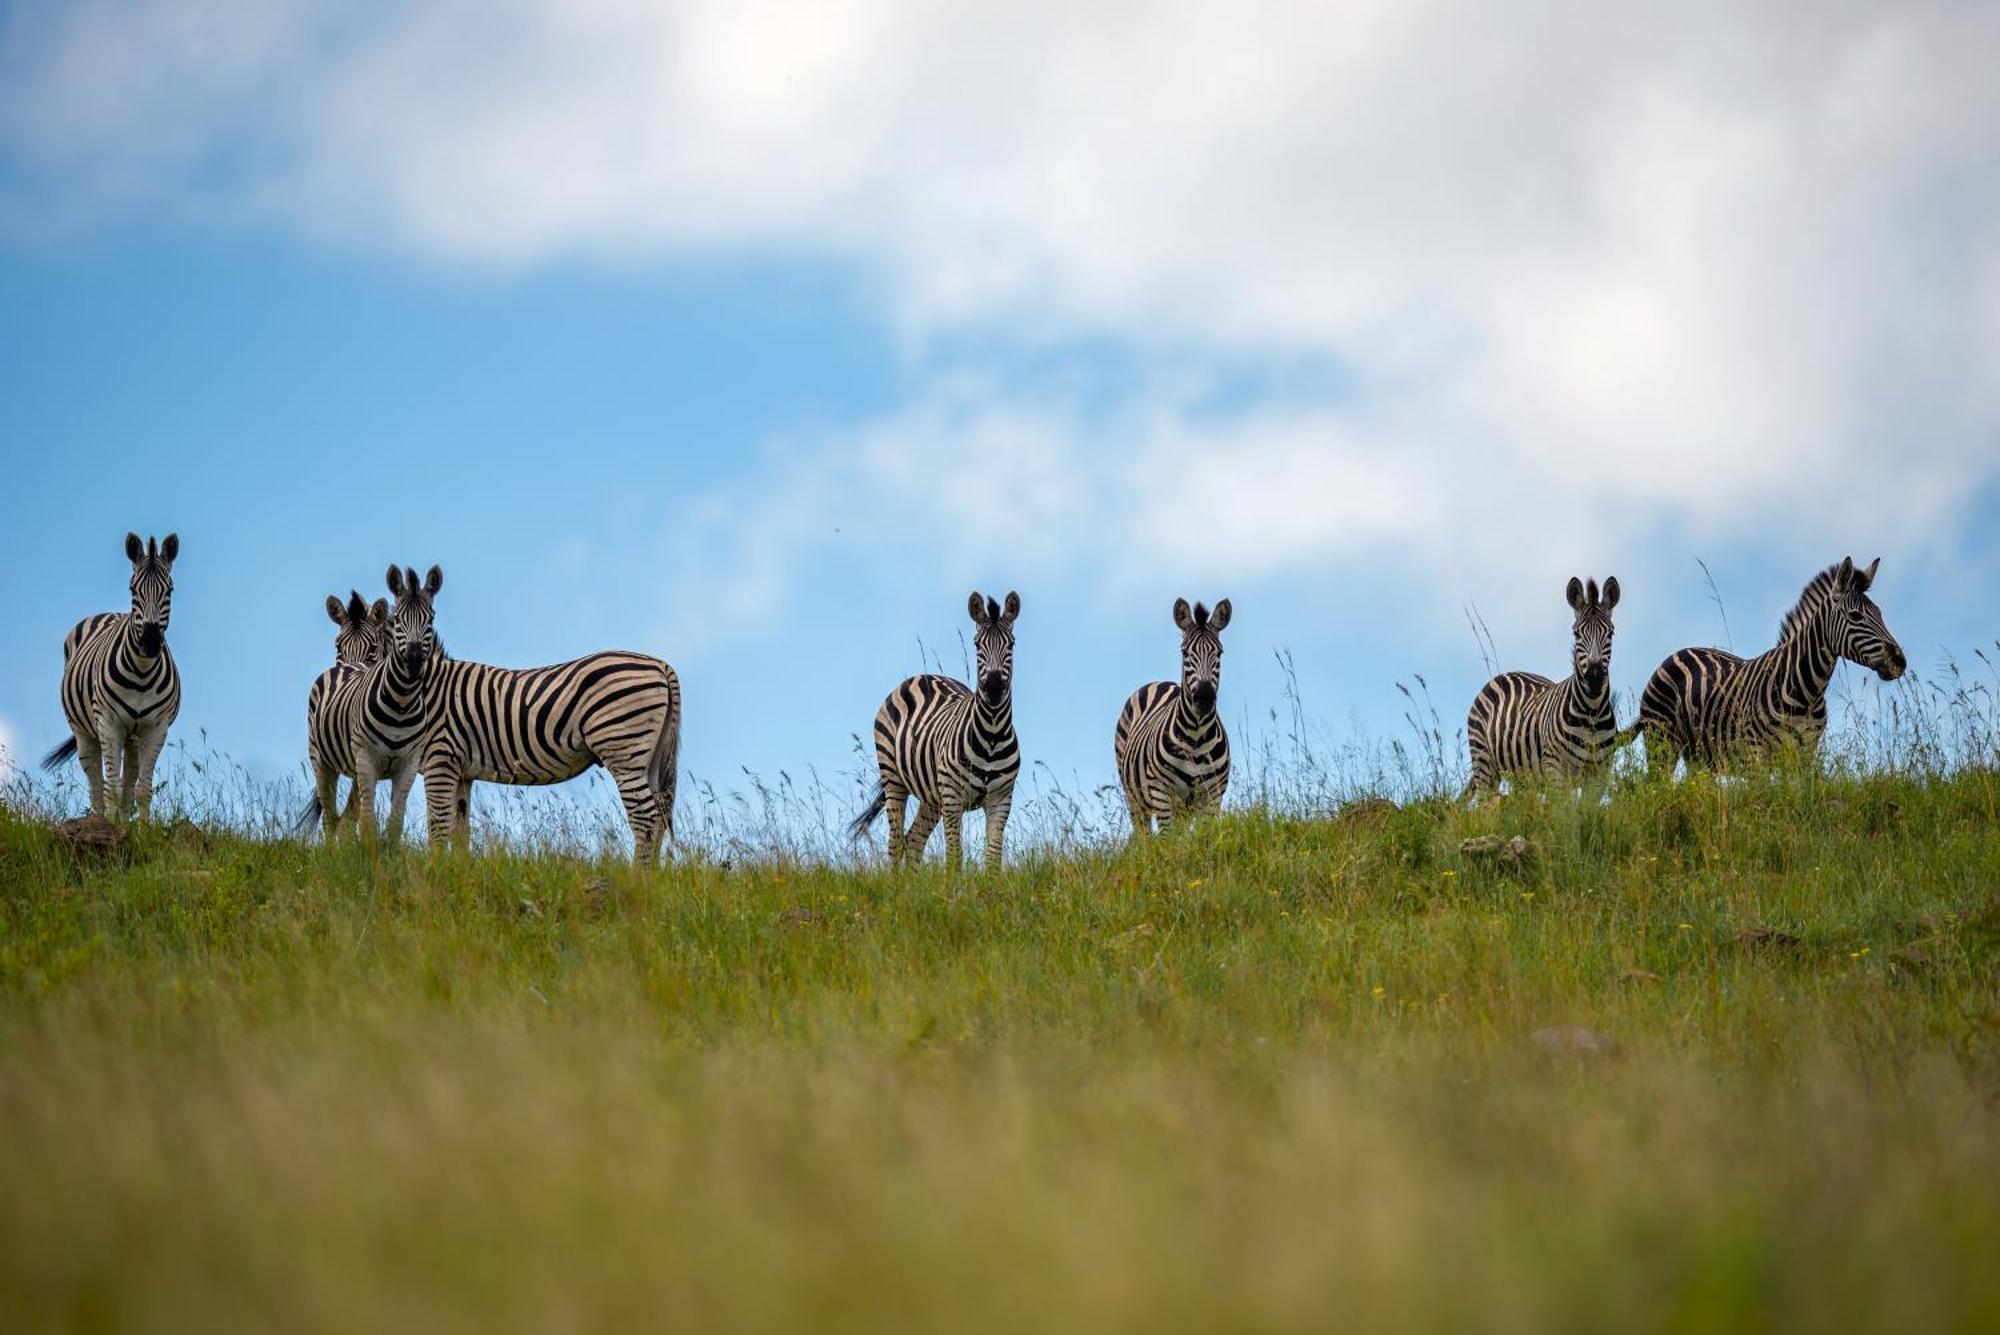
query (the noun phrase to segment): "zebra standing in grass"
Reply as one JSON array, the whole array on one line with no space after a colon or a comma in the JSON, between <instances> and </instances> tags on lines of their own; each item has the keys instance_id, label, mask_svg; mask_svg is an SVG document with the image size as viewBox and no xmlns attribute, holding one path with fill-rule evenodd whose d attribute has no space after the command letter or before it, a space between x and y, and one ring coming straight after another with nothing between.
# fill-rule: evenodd
<instances>
[{"instance_id":1,"label":"zebra standing in grass","mask_svg":"<svg viewBox=\"0 0 2000 1335\"><path fill-rule=\"evenodd\" d=\"M329 836L338 823L352 821L357 809L358 790L351 785L348 801L337 822L329 816L333 809L330 791L322 802L317 786L323 758L345 754L345 743L326 729L330 723L329 700L347 688L387 652L389 603L378 598L371 608L357 590L344 605L335 594L327 596L326 611L336 627L335 664L315 679L309 691L307 714L308 751L316 782L315 798L301 819L307 825L316 814L329 813L326 828ZM335 774L350 771L336 764Z\"/></svg>"},{"instance_id":2,"label":"zebra standing in grass","mask_svg":"<svg viewBox=\"0 0 2000 1335\"><path fill-rule=\"evenodd\" d=\"M1570 578L1565 595L1574 615L1571 676L1558 683L1534 673L1514 672L1494 676L1479 693L1469 711L1466 728L1472 771L1468 792L1494 789L1503 775L1520 774L1558 780L1596 772L1608 760L1617 737L1609 675L1614 629L1611 613L1621 597L1617 578L1607 577L1601 593L1596 582Z\"/></svg>"},{"instance_id":3,"label":"zebra standing in grass","mask_svg":"<svg viewBox=\"0 0 2000 1335\"><path fill-rule=\"evenodd\" d=\"M1015 621L1021 608L1018 593L1008 593L1004 606L974 591L967 607L974 624L979 688L975 691L951 678L929 673L908 678L887 697L877 714L874 727L880 785L869 807L850 825L850 834L858 839L880 813L888 811L890 864L920 861L929 836L941 819L945 828L947 865L955 872L962 865L962 816L983 808L986 814L985 868L999 868L1013 790L1020 767L1020 751L1013 721L1011 689ZM912 794L919 800L915 819L905 836L906 802Z\"/></svg>"},{"instance_id":4,"label":"zebra standing in grass","mask_svg":"<svg viewBox=\"0 0 2000 1335\"><path fill-rule=\"evenodd\" d=\"M1211 610L1182 598L1173 604L1174 623L1183 636L1181 682L1152 682L1130 695L1117 720L1114 741L1115 760L1136 836L1151 832L1154 820L1164 833L1177 817L1219 810L1229 779L1229 739L1217 709L1222 653L1220 633L1230 623L1232 603L1224 598Z\"/></svg>"},{"instance_id":5,"label":"zebra standing in grass","mask_svg":"<svg viewBox=\"0 0 2000 1335\"><path fill-rule=\"evenodd\" d=\"M166 640L172 597L172 566L178 554L178 534L169 534L162 543L128 533L124 549L132 567L130 612L96 614L78 623L65 638L60 699L73 736L44 757L43 768L53 769L72 756L79 758L88 779L91 809L103 816L120 815L149 815L154 768L180 704L180 678Z\"/></svg>"},{"instance_id":6,"label":"zebra standing in grass","mask_svg":"<svg viewBox=\"0 0 2000 1335\"><path fill-rule=\"evenodd\" d=\"M1750 660L1715 648L1686 648L1670 656L1656 669L1643 693L1638 721L1621 740L1645 734L1650 769L1656 756L1722 769L1729 763L1767 751L1774 745L1795 745L1812 754L1827 723L1826 695L1835 667L1842 658L1875 671L1881 680L1892 681L1904 674L1908 661L1869 594L1880 558L1863 570L1847 558L1813 577L1782 622L1776 647Z\"/></svg>"},{"instance_id":7,"label":"zebra standing in grass","mask_svg":"<svg viewBox=\"0 0 2000 1335\"><path fill-rule=\"evenodd\" d=\"M672 840L682 706L681 688L673 668L661 659L633 652L607 651L542 668L509 669L433 655L423 691L429 734L421 755L431 842L465 841L469 828L469 792L475 780L517 785L547 785L569 780L599 763L611 774L624 804L639 864L654 865L663 840Z\"/></svg>"},{"instance_id":8,"label":"zebra standing in grass","mask_svg":"<svg viewBox=\"0 0 2000 1335\"><path fill-rule=\"evenodd\" d=\"M420 584L414 569L388 567L387 584L396 601L386 620L386 642L378 659L341 671L310 719L309 754L315 777L315 796L300 819L305 824L318 813L330 838L343 817L335 813L337 779L344 774L353 781L349 809L363 838L374 838L375 785L385 777L392 784L386 835L392 843L400 839L409 790L417 777L426 732L425 677L435 649L435 597L442 587L442 570L434 564Z\"/></svg>"}]
</instances>

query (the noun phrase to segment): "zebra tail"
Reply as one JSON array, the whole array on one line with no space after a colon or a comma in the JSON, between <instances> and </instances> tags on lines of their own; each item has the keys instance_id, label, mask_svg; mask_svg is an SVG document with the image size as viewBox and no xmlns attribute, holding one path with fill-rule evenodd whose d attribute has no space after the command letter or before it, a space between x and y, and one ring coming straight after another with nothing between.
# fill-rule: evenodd
<instances>
[{"instance_id":1,"label":"zebra tail","mask_svg":"<svg viewBox=\"0 0 2000 1335\"><path fill-rule=\"evenodd\" d=\"M316 791L304 809L296 819L294 825L295 832L301 834L308 833L312 825L321 818L322 810L321 801Z\"/></svg>"},{"instance_id":2,"label":"zebra tail","mask_svg":"<svg viewBox=\"0 0 2000 1335\"><path fill-rule=\"evenodd\" d=\"M1631 744L1645 732L1646 722L1643 715L1629 727L1614 734L1613 743L1613 749L1621 749Z\"/></svg>"},{"instance_id":3,"label":"zebra tail","mask_svg":"<svg viewBox=\"0 0 2000 1335\"><path fill-rule=\"evenodd\" d=\"M42 770L53 771L77 754L78 746L76 738L72 736L46 754L41 763Z\"/></svg>"},{"instance_id":4,"label":"zebra tail","mask_svg":"<svg viewBox=\"0 0 2000 1335\"><path fill-rule=\"evenodd\" d=\"M668 667L669 699L669 714L662 726L660 737L656 741L654 756L654 783L662 805L665 831L670 840L673 836L674 806L677 784L681 718L681 697L677 678Z\"/></svg>"},{"instance_id":5,"label":"zebra tail","mask_svg":"<svg viewBox=\"0 0 2000 1335\"><path fill-rule=\"evenodd\" d=\"M882 814L886 807L886 795L884 789L878 783L870 804L849 824L848 832L851 839L859 839L863 837L876 818Z\"/></svg>"}]
</instances>

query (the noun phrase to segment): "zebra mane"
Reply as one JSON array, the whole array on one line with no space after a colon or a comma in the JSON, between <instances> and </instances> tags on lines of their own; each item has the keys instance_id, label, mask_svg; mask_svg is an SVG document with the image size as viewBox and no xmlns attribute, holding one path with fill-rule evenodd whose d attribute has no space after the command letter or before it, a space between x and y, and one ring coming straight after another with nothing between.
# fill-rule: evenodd
<instances>
[{"instance_id":1,"label":"zebra mane","mask_svg":"<svg viewBox=\"0 0 2000 1335\"><path fill-rule=\"evenodd\" d=\"M1781 623L1778 637L1780 642L1788 640L1805 628L1835 591L1841 567L1836 563L1814 576L1802 592L1796 604L1784 617Z\"/></svg>"}]
</instances>

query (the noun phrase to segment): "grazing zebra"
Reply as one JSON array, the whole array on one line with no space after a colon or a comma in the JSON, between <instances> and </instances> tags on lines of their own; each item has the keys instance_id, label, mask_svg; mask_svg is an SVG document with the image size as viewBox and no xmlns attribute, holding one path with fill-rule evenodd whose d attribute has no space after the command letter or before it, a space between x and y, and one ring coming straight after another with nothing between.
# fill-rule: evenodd
<instances>
[{"instance_id":1,"label":"grazing zebra","mask_svg":"<svg viewBox=\"0 0 2000 1335\"><path fill-rule=\"evenodd\" d=\"M352 592L346 605L335 595L327 596L326 611L336 626L335 663L313 681L309 693L307 713L308 750L317 782L321 757L345 750L338 740L321 732L328 699L358 679L364 669L384 656L388 642L388 600L378 598L371 608L357 590ZM299 822L308 826L314 817L326 813L326 831L330 836L339 823L351 821L356 814L358 789L350 785L349 801L336 822L332 817L331 793L323 803L318 791Z\"/></svg>"},{"instance_id":2,"label":"grazing zebra","mask_svg":"<svg viewBox=\"0 0 2000 1335\"><path fill-rule=\"evenodd\" d=\"M1230 623L1232 603L1224 598L1211 610L1182 598L1173 605L1174 624L1182 632L1181 682L1152 682L1130 695L1117 720L1114 741L1115 761L1134 828L1134 837L1151 832L1155 820L1164 833L1180 815L1194 816L1219 809L1229 781L1228 736L1217 709L1222 653L1220 633Z\"/></svg>"},{"instance_id":3,"label":"grazing zebra","mask_svg":"<svg viewBox=\"0 0 2000 1335\"><path fill-rule=\"evenodd\" d=\"M160 543L128 533L124 550L132 566L130 612L96 614L78 623L65 638L61 700L73 736L44 757L43 768L53 769L72 756L79 758L88 779L91 809L102 816L121 815L149 815L154 768L180 704L180 678L165 639L171 612L172 566L178 554L178 534L170 534Z\"/></svg>"},{"instance_id":4,"label":"grazing zebra","mask_svg":"<svg viewBox=\"0 0 2000 1335\"><path fill-rule=\"evenodd\" d=\"M654 865L663 840L672 840L682 706L681 688L673 668L661 659L633 652L607 651L536 669L509 669L433 655L423 691L429 734L421 755L431 842L464 841L469 834L469 793L474 780L516 785L546 785L567 781L599 763L611 774L623 801L640 865Z\"/></svg>"},{"instance_id":5,"label":"grazing zebra","mask_svg":"<svg viewBox=\"0 0 2000 1335\"><path fill-rule=\"evenodd\" d=\"M1466 728L1472 771L1468 792L1495 789L1503 775L1520 774L1558 780L1593 773L1608 760L1617 737L1609 675L1614 629L1611 613L1619 601L1620 589L1616 577L1607 578L1601 593L1596 582L1570 578L1565 597L1574 614L1571 676L1558 683L1534 673L1514 672L1494 676L1479 693L1469 711Z\"/></svg>"},{"instance_id":6,"label":"grazing zebra","mask_svg":"<svg viewBox=\"0 0 2000 1335\"><path fill-rule=\"evenodd\" d=\"M373 662L333 669L335 679L315 708L309 699L309 756L314 773L315 795L301 819L301 824L320 814L327 836L333 836L342 817L335 815L335 788L341 774L352 779L349 810L364 838L374 838L375 785L385 777L392 784L387 833L391 843L400 839L409 790L417 777L426 729L425 694L426 671L435 651L434 600L442 585L442 570L434 565L420 583L414 570L389 566L386 583L397 601L387 615L384 650Z\"/></svg>"},{"instance_id":7,"label":"grazing zebra","mask_svg":"<svg viewBox=\"0 0 2000 1335\"><path fill-rule=\"evenodd\" d=\"M942 675L924 674L905 679L884 701L873 723L880 783L871 804L849 827L851 836L860 837L880 813L888 811L890 864L920 861L929 836L941 819L945 828L947 865L955 872L962 865L962 814L983 808L986 814L985 868L999 867L1013 790L1020 767L1020 751L1013 721L1011 690L1015 621L1021 608L1018 593L1008 592L1004 606L974 591L967 607L975 626L978 690ZM915 818L905 836L906 801L913 794L919 802Z\"/></svg>"},{"instance_id":8,"label":"grazing zebra","mask_svg":"<svg viewBox=\"0 0 2000 1335\"><path fill-rule=\"evenodd\" d=\"M1894 681L1906 671L1907 659L1869 595L1880 557L1863 570L1847 558L1813 577L1781 624L1777 646L1750 660L1715 648L1686 648L1670 656L1656 669L1642 695L1639 719L1620 741L1642 734L1647 737L1649 769L1656 754L1715 769L1766 752L1774 745L1796 745L1811 755L1826 727L1826 692L1841 657L1872 670L1884 681Z\"/></svg>"}]
</instances>

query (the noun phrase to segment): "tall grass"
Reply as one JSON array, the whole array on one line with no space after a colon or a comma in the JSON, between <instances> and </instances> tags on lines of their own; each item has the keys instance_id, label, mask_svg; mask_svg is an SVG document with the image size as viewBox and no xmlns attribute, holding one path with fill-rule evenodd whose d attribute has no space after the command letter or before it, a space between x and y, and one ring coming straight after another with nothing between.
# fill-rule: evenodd
<instances>
[{"instance_id":1,"label":"tall grass","mask_svg":"<svg viewBox=\"0 0 2000 1335\"><path fill-rule=\"evenodd\" d=\"M2000 785L1989 655L1980 669L1846 702L1823 764L1737 780L1619 781L1610 795L1527 789L1478 805L1458 803L1453 739L1413 681L1408 739L1330 750L1297 701L1254 743L1239 807L1186 833L1127 848L1116 798L1030 770L1031 835L998 875L886 870L837 835L861 774L683 788L684 857L659 872L629 867L610 793L585 787L559 822L495 789L471 854L309 843L282 836L293 799L192 748L157 820L107 856L72 850L55 824L75 794L17 779L0 811L0 1328L570 1329L646 1327L1424 1329L1994 1329L2000 1316Z\"/></svg>"}]
</instances>

